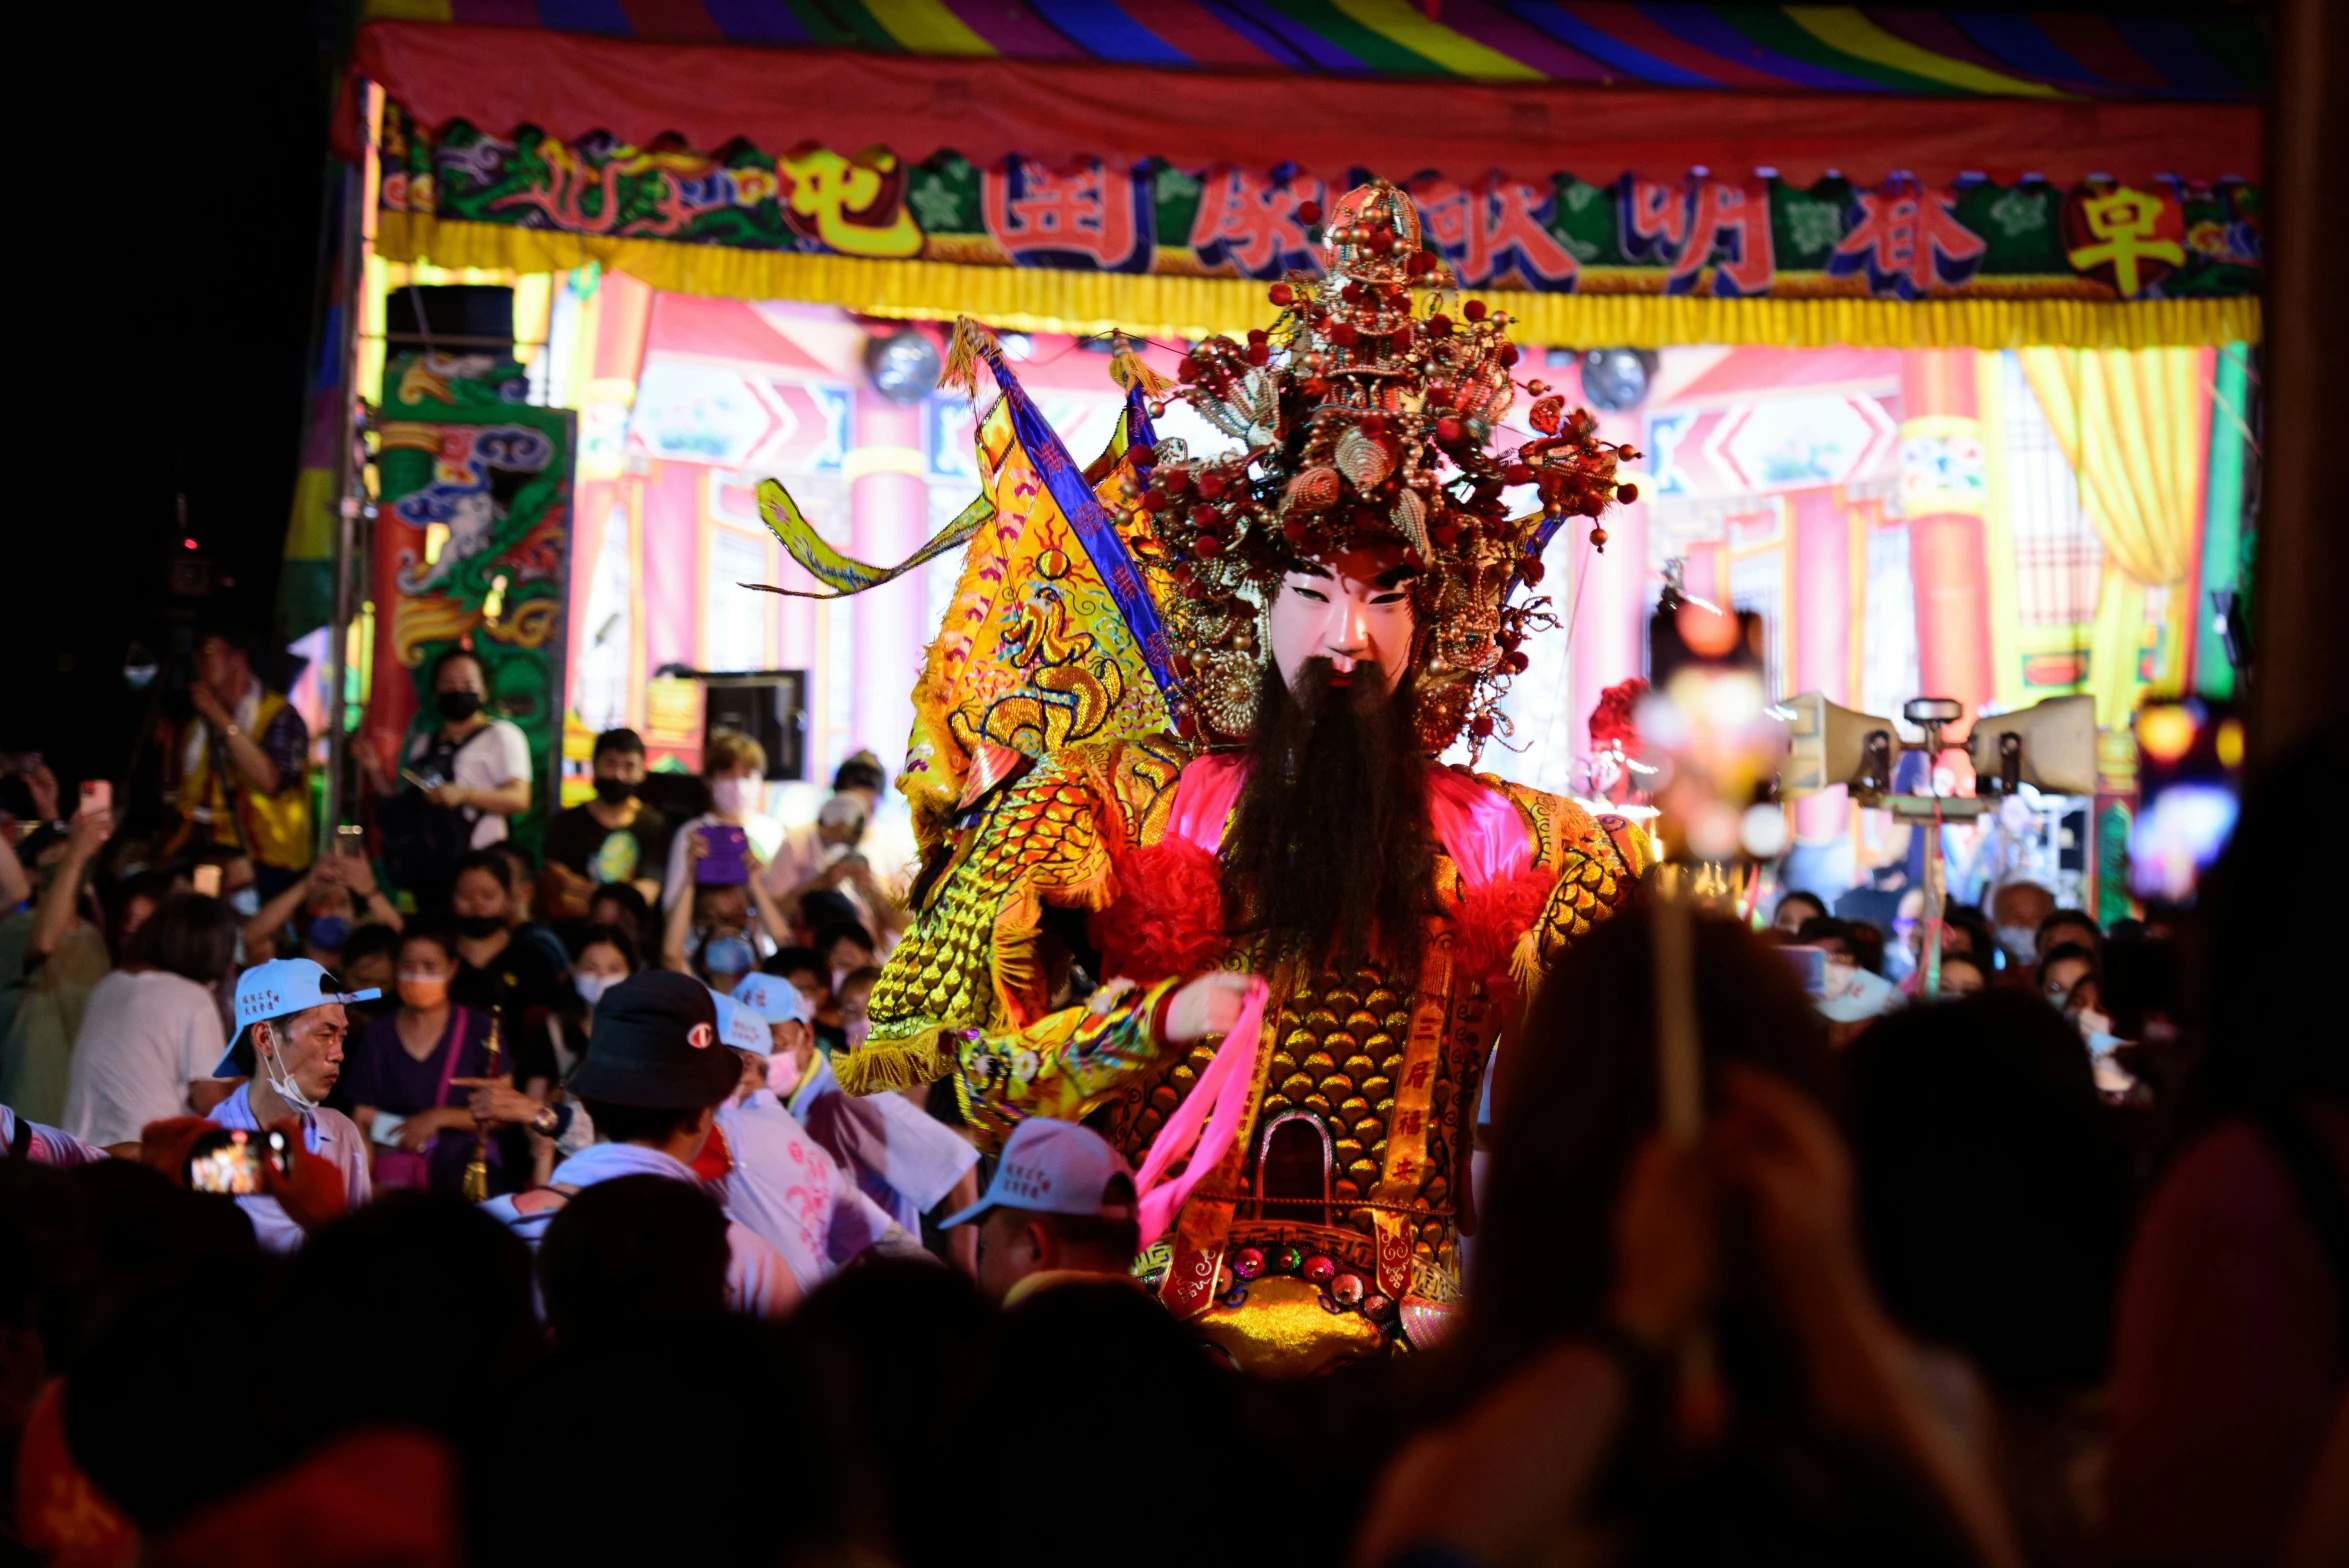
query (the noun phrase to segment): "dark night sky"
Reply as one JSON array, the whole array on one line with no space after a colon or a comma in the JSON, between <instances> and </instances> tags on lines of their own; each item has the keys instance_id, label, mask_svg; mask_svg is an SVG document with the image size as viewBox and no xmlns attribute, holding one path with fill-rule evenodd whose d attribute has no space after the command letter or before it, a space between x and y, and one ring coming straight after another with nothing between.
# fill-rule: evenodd
<instances>
[{"instance_id":1,"label":"dark night sky","mask_svg":"<svg viewBox=\"0 0 2349 1568\"><path fill-rule=\"evenodd\" d=\"M109 15L109 31L56 54L49 115L23 117L19 155L35 178L17 186L15 238L33 257L14 270L18 439L11 443L14 506L0 606L0 750L44 749L68 784L85 770L119 776L145 703L126 694L120 668L133 638L160 647L166 559L178 542L174 495L187 494L189 531L230 579L235 612L267 621L301 434L303 377L313 314L331 51L341 7L263 0L233 6L137 8Z\"/></svg>"}]
</instances>

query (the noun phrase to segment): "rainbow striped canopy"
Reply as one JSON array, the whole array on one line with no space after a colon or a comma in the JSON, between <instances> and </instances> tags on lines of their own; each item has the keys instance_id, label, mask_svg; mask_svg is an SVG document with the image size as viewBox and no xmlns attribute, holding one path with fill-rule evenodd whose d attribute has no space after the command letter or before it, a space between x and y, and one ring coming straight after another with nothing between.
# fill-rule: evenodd
<instances>
[{"instance_id":1,"label":"rainbow striped canopy","mask_svg":"<svg viewBox=\"0 0 2349 1568\"><path fill-rule=\"evenodd\" d=\"M1929 97L2002 97L2253 101L2263 91L2266 45L2254 21L2238 13L2188 17L2116 16L2079 10L1981 11L1815 5L1627 3L1623 0L1144 0L367 0L366 19L520 26L659 42L829 46L914 55L1101 62L1221 71L1269 70L1346 76L1642 85L1722 91L1810 91Z\"/></svg>"}]
</instances>

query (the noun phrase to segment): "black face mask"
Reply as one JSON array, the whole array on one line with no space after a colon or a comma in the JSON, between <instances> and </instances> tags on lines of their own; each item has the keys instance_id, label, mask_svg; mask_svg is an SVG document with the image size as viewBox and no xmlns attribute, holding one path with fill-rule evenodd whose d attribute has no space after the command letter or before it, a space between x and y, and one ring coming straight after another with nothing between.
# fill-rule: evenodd
<instances>
[{"instance_id":1,"label":"black face mask","mask_svg":"<svg viewBox=\"0 0 2349 1568\"><path fill-rule=\"evenodd\" d=\"M482 915L460 917L456 923L462 935L468 938L479 939L495 934L505 928L506 922L502 917Z\"/></svg>"},{"instance_id":2,"label":"black face mask","mask_svg":"<svg viewBox=\"0 0 2349 1568\"><path fill-rule=\"evenodd\" d=\"M634 796L640 786L625 780L598 776L594 781L594 789L598 798L605 803L616 805Z\"/></svg>"},{"instance_id":3,"label":"black face mask","mask_svg":"<svg viewBox=\"0 0 2349 1568\"><path fill-rule=\"evenodd\" d=\"M459 690L438 693L434 698L436 710L446 721L461 722L471 718L480 712L484 705L481 694Z\"/></svg>"}]
</instances>

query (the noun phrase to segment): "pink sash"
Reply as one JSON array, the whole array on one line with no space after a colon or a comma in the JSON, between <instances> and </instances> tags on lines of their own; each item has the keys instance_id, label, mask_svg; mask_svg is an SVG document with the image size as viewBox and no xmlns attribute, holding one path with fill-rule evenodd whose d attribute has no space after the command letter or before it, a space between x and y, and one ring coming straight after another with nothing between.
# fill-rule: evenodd
<instances>
[{"instance_id":1,"label":"pink sash","mask_svg":"<svg viewBox=\"0 0 2349 1568\"><path fill-rule=\"evenodd\" d=\"M1244 1006L1205 1070L1156 1135L1136 1177L1141 1245L1149 1247L1164 1234L1193 1188L1224 1159L1249 1115L1249 1098L1269 990L1262 977L1252 977ZM1505 795L1448 769L1429 764L1431 824L1472 890L1512 876L1529 864L1530 843L1521 814ZM1246 760L1231 753L1200 758L1184 769L1171 807L1167 831L1215 854L1246 777ZM1166 1173L1178 1161L1184 1162L1180 1176Z\"/></svg>"}]
</instances>

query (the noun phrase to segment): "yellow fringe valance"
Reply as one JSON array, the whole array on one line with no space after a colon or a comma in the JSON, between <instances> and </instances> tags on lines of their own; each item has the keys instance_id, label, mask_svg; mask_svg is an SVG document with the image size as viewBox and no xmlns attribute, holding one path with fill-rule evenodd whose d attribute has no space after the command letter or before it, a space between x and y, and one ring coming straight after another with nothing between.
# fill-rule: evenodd
<instances>
[{"instance_id":1,"label":"yellow fringe valance","mask_svg":"<svg viewBox=\"0 0 2349 1568\"><path fill-rule=\"evenodd\" d=\"M385 259L533 273L567 270L593 261L670 291L745 299L785 299L835 305L873 317L946 320L968 314L1003 329L1085 335L1115 330L1164 339L1243 333L1269 316L1264 284L1252 280L1063 271L763 251L435 219L422 213L381 212L376 248ZM2253 296L2126 302L1987 297L1906 302L1863 298L1716 299L1712 297L1482 290L1478 296L1512 315L1512 337L1531 346L1754 344L1790 347L1966 347L1989 350L2037 346L2101 349L2214 346L2262 339L2261 301Z\"/></svg>"}]
</instances>

